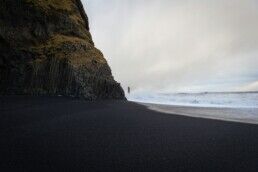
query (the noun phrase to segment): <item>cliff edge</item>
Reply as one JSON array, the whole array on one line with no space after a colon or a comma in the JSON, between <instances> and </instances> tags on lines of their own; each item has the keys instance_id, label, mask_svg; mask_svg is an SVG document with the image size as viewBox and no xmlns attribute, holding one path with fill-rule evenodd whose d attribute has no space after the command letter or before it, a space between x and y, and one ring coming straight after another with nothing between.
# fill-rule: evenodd
<instances>
[{"instance_id":1,"label":"cliff edge","mask_svg":"<svg viewBox=\"0 0 258 172\"><path fill-rule=\"evenodd\" d=\"M88 18L84 10L80 0L1 0L0 5L0 95L18 94L39 95L61 95L77 97L82 97L89 100L104 99L125 99L124 92L119 83L114 80L109 67L101 52L94 46L89 29Z\"/></svg>"}]
</instances>

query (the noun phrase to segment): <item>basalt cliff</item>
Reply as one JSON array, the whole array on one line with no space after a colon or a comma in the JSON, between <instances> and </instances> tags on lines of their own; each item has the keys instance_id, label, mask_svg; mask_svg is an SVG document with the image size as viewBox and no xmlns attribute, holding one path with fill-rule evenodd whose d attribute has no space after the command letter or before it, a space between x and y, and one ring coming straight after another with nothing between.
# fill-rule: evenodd
<instances>
[{"instance_id":1,"label":"basalt cliff","mask_svg":"<svg viewBox=\"0 0 258 172\"><path fill-rule=\"evenodd\" d=\"M100 51L95 48L89 29L88 18L80 0L0 0L0 94L3 95L23 94L28 95L60 95L78 97L82 97L88 100L107 99L124 99L124 92L119 83L114 80L109 66Z\"/></svg>"}]
</instances>

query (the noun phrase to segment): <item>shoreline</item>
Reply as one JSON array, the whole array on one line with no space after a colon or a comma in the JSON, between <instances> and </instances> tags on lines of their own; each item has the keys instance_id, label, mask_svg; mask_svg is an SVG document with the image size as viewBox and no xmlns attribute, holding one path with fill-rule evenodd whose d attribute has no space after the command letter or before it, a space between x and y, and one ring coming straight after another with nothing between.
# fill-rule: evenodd
<instances>
[{"instance_id":1,"label":"shoreline","mask_svg":"<svg viewBox=\"0 0 258 172\"><path fill-rule=\"evenodd\" d=\"M189 117L198 118L210 119L224 121L243 123L254 124L258 125L258 108L244 107L239 108L233 107L208 107L196 106L178 105L158 104L154 103L134 102L135 103L146 106L148 109L168 114L177 115L181 115Z\"/></svg>"}]
</instances>

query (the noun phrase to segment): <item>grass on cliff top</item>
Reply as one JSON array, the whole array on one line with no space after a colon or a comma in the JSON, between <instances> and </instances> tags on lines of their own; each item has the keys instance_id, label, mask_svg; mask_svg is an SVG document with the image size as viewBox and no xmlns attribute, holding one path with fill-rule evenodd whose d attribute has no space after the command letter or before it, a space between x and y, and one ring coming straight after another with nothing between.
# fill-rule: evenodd
<instances>
[{"instance_id":1,"label":"grass on cliff top","mask_svg":"<svg viewBox=\"0 0 258 172\"><path fill-rule=\"evenodd\" d=\"M50 39L47 43L47 45L48 47L61 45L63 43L67 43L75 45L84 45L89 48L88 49L87 51L81 50L74 51L73 54L69 55L71 61L74 65L79 66L82 64L86 64L92 62L92 60L93 60L100 64L107 63L103 56L103 55L100 50L96 49L93 45L88 42L87 40L76 37L72 37L63 35L56 35ZM64 58L64 52L57 52L56 55L60 58Z\"/></svg>"},{"instance_id":2,"label":"grass on cliff top","mask_svg":"<svg viewBox=\"0 0 258 172\"><path fill-rule=\"evenodd\" d=\"M55 55L53 56L58 59L68 58L70 62L73 66L77 66L86 65L86 66L91 65L93 61L97 62L97 64L104 64L108 62L104 59L104 58L102 53L86 40L81 38L63 35L57 34L51 38L43 44L41 44L35 47L31 47L34 52L41 55L42 58L46 57L45 51L46 53L46 49L49 54ZM61 49L60 48L63 44L67 44L74 45L75 48L76 46L76 50L74 51L69 52L69 50ZM87 47L87 51L79 47L82 45Z\"/></svg>"},{"instance_id":3,"label":"grass on cliff top","mask_svg":"<svg viewBox=\"0 0 258 172\"><path fill-rule=\"evenodd\" d=\"M56 10L60 10L67 11L71 12L74 8L72 7L76 5L76 4L75 0L25 0L26 2L31 4L36 7L38 7L44 10L50 10L52 8ZM85 23L84 22L80 14L81 13L71 13L69 16L71 19L79 25L83 23Z\"/></svg>"},{"instance_id":4,"label":"grass on cliff top","mask_svg":"<svg viewBox=\"0 0 258 172\"><path fill-rule=\"evenodd\" d=\"M72 9L72 5L74 4L74 0L26 0L26 2L31 3L37 7L40 7L44 9L50 9L51 7L58 10L62 10L71 11Z\"/></svg>"}]
</instances>

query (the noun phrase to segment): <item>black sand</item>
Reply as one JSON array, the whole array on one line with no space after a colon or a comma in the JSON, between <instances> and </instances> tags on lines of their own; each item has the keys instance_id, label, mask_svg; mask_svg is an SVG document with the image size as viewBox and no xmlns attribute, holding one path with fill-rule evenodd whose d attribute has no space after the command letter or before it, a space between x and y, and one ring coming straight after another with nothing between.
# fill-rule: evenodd
<instances>
[{"instance_id":1,"label":"black sand","mask_svg":"<svg viewBox=\"0 0 258 172\"><path fill-rule=\"evenodd\" d=\"M258 171L258 125L245 124L187 117L160 113L149 110L143 106L128 102L119 101L87 102L69 98L9 96L10 97L0 97L0 171L95 171L218 171Z\"/></svg>"}]
</instances>

